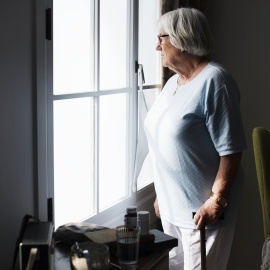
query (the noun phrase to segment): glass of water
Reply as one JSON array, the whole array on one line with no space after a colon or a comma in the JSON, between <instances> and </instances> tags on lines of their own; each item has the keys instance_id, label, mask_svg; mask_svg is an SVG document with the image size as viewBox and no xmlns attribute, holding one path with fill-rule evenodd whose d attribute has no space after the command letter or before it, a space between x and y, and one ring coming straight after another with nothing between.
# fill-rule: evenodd
<instances>
[{"instance_id":1,"label":"glass of water","mask_svg":"<svg viewBox=\"0 0 270 270\"><path fill-rule=\"evenodd\" d=\"M140 233L140 227L126 228L128 227L122 226L117 226L116 229L117 245L117 249L119 264L123 266L129 266L136 265L138 262L139 251Z\"/></svg>"}]
</instances>

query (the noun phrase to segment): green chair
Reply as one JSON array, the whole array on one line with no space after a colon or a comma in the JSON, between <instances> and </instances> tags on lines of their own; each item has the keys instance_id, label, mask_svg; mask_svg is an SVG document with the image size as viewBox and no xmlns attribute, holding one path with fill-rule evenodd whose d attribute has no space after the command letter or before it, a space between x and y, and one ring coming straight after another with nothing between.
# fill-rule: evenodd
<instances>
[{"instance_id":1,"label":"green chair","mask_svg":"<svg viewBox=\"0 0 270 270\"><path fill-rule=\"evenodd\" d=\"M260 127L256 127L253 131L252 137L253 139L253 143L256 167L259 189L262 207L263 219L264 230L265 240L270 236L270 131L264 128Z\"/></svg>"}]
</instances>

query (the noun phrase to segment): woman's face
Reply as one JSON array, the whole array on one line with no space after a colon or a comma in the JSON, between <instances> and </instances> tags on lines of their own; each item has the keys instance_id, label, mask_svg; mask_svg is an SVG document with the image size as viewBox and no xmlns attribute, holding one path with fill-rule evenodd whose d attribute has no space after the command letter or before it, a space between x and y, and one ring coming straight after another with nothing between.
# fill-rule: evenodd
<instances>
[{"instance_id":1,"label":"woman's face","mask_svg":"<svg viewBox=\"0 0 270 270\"><path fill-rule=\"evenodd\" d=\"M173 46L170 41L169 36L165 36L165 37L162 35L167 35L166 33L162 32L163 33L159 33L159 37L160 43L159 41L156 47L156 50L161 52L162 65L165 67L167 67L174 70L174 67L177 66L178 59L181 53L181 50Z\"/></svg>"}]
</instances>

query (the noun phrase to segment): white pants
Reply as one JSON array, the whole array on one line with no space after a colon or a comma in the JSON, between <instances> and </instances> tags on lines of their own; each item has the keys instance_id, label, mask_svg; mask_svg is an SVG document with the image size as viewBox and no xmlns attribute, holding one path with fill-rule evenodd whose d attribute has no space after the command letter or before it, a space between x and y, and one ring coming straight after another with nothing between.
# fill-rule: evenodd
<instances>
[{"instance_id":1,"label":"white pants","mask_svg":"<svg viewBox=\"0 0 270 270\"><path fill-rule=\"evenodd\" d=\"M169 254L169 260L170 270L201 270L201 260L200 237L200 231L195 229L187 229L176 226L162 219L162 222L164 233L172 236L178 239L178 246L172 249ZM205 235L206 233L206 245L207 267L208 270L226 270L232 244L235 224L229 226L216 229L207 229Z\"/></svg>"}]
</instances>

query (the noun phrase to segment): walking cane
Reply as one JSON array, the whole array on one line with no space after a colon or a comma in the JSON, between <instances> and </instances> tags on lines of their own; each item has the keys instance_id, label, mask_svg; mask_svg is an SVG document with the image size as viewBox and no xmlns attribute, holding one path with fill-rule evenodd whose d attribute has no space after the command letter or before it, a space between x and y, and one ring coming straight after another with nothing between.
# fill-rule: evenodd
<instances>
[{"instance_id":1,"label":"walking cane","mask_svg":"<svg viewBox=\"0 0 270 270\"><path fill-rule=\"evenodd\" d=\"M205 228L205 224L203 224L202 228L200 230L200 240L201 256L201 269L203 270L207 270L206 253L206 245Z\"/></svg>"},{"instance_id":2,"label":"walking cane","mask_svg":"<svg viewBox=\"0 0 270 270\"><path fill-rule=\"evenodd\" d=\"M203 224L202 228L200 230L200 242L201 258L201 270L207 270L206 253L206 245L205 228L205 224ZM192 212L193 217L194 219L194 217L196 213L197 212Z\"/></svg>"},{"instance_id":3,"label":"walking cane","mask_svg":"<svg viewBox=\"0 0 270 270\"><path fill-rule=\"evenodd\" d=\"M200 241L201 257L201 270L207 270L206 252L206 243L205 228L205 224L203 224L202 228L200 230ZM224 213L222 213L222 215L218 218L220 219L224 219ZM196 212L192 212L194 219Z\"/></svg>"}]
</instances>

